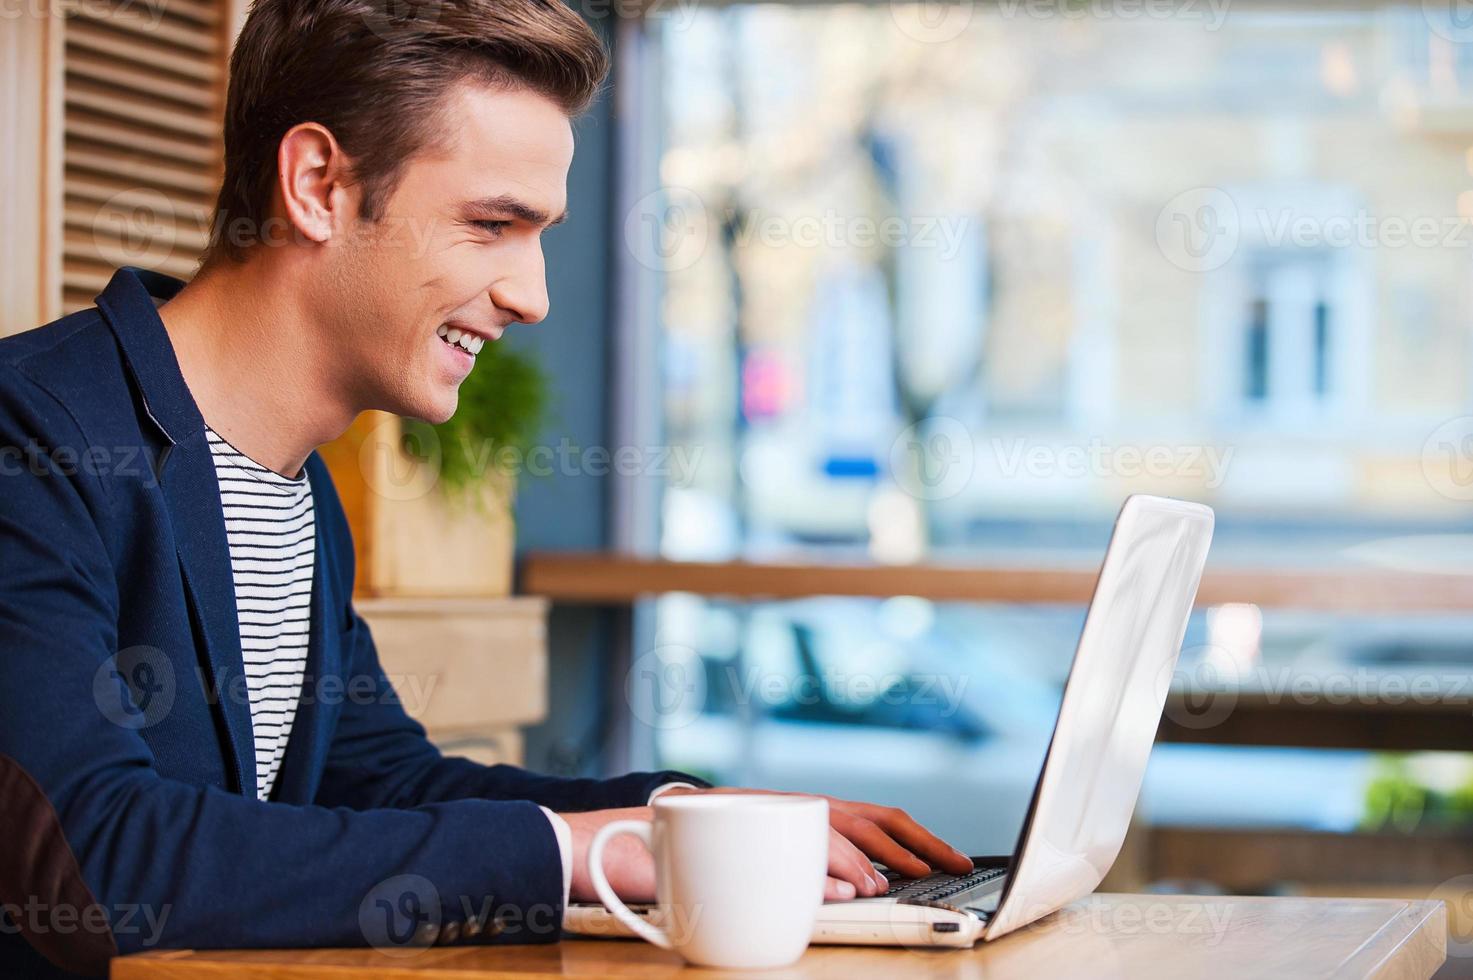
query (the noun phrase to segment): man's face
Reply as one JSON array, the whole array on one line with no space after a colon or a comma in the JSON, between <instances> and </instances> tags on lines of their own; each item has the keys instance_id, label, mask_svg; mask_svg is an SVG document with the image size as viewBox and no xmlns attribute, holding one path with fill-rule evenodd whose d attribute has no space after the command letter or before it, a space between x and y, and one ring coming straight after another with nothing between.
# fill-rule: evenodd
<instances>
[{"instance_id":1,"label":"man's face","mask_svg":"<svg viewBox=\"0 0 1473 980\"><path fill-rule=\"evenodd\" d=\"M556 103L526 89L502 90L467 81L446 92L444 149L419 153L409 162L377 222L358 221L330 262L333 282L324 289L328 320L341 326L345 375L359 404L433 422L444 421L456 411L459 385L475 366L474 348L495 342L510 323L538 323L549 309L540 234L565 213L567 174L574 150L570 120Z\"/></svg>"}]
</instances>

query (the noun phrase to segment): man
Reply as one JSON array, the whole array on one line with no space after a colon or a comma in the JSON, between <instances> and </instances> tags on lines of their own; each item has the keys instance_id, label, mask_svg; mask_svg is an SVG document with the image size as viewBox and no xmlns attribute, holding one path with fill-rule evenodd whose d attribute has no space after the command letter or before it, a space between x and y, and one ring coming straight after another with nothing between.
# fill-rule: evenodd
<instances>
[{"instance_id":1,"label":"man","mask_svg":"<svg viewBox=\"0 0 1473 980\"><path fill-rule=\"evenodd\" d=\"M555 941L566 901L593 898L583 859L591 835L608 820L644 815L657 792L721 792L679 773L639 773L607 780L563 779L441 756L399 706L350 598L354 571L349 528L316 449L370 408L438 422L449 417L478 350L513 324L536 324L547 312L540 234L564 214L572 119L596 93L606 69L602 47L578 16L547 0L447 0L408 25L390 22L366 0L257 0L233 53L225 123L225 174L208 254L190 285L138 270L120 270L90 309L0 343L0 791L7 854L0 854L0 974L105 974L109 956L154 947L278 947ZM870 858L911 874L968 870L971 862L894 809L833 800L830 896L873 895L882 885ZM629 898L650 898L654 873L647 852L627 840L609 856L609 879Z\"/></svg>"}]
</instances>

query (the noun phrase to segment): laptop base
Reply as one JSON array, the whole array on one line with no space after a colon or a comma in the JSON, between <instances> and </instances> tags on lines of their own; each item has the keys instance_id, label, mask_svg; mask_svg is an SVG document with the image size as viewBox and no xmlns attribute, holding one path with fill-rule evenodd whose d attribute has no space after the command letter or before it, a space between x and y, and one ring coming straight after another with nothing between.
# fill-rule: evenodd
<instances>
[{"instance_id":1,"label":"laptop base","mask_svg":"<svg viewBox=\"0 0 1473 980\"><path fill-rule=\"evenodd\" d=\"M811 941L816 944L967 948L975 944L982 935L997 904L1007 877L1005 872L982 885L938 901L882 896L824 903L819 912ZM570 904L564 918L564 932L588 938L634 938L634 934L599 904ZM939 885L962 876L936 875L917 880L892 877L892 891L914 890L915 884ZM652 905L630 905L630 910L663 927L664 923L658 908ZM978 868L1006 866L1006 858L973 858Z\"/></svg>"}]
</instances>

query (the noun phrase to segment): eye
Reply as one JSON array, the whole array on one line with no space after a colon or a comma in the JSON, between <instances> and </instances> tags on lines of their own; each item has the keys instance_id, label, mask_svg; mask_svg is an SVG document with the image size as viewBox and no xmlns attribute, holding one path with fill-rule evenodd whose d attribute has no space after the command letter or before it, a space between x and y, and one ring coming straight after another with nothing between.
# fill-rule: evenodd
<instances>
[{"instance_id":1,"label":"eye","mask_svg":"<svg viewBox=\"0 0 1473 980\"><path fill-rule=\"evenodd\" d=\"M489 234L494 238L499 238L512 223L507 220L479 220L472 223Z\"/></svg>"}]
</instances>

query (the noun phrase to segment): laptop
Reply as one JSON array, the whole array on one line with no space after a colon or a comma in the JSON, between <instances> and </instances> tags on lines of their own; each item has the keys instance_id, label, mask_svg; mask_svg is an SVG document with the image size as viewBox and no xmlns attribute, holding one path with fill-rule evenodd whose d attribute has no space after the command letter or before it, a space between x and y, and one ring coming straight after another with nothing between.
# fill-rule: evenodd
<instances>
[{"instance_id":1,"label":"laptop","mask_svg":"<svg viewBox=\"0 0 1473 980\"><path fill-rule=\"evenodd\" d=\"M1210 545L1215 516L1207 505L1135 494L1126 500L1117 518L1082 629L1054 729L1013 855L973 858L974 870L964 875L940 873L912 880L880 867L891 884L885 895L824 903L812 937L815 943L922 946L966 946L1003 936L1093 892L1117 858L1129 827ZM633 935L600 905L572 904L563 927L577 935L610 937ZM630 908L659 924L659 909L646 905Z\"/></svg>"}]
</instances>

